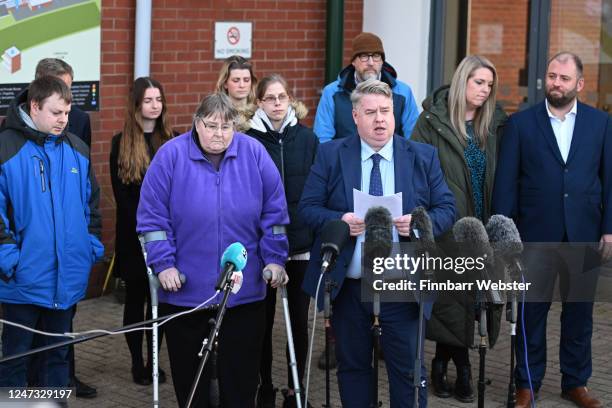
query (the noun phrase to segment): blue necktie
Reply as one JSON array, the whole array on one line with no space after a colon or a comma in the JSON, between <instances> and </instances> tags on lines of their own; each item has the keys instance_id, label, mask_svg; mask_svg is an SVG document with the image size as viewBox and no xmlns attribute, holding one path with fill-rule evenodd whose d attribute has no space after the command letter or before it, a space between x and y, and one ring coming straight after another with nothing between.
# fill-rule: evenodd
<instances>
[{"instance_id":1,"label":"blue necktie","mask_svg":"<svg viewBox=\"0 0 612 408\"><path fill-rule=\"evenodd\" d=\"M371 156L373 164L370 177L369 194L375 196L383 196L383 188L381 174L379 164L382 157L380 154L376 153Z\"/></svg>"}]
</instances>

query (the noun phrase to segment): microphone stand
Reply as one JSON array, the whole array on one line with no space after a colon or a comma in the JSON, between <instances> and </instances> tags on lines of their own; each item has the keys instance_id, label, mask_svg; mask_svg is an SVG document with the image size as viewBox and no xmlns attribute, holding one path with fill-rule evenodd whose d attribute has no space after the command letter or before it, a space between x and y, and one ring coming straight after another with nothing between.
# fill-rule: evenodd
<instances>
[{"instance_id":1,"label":"microphone stand","mask_svg":"<svg viewBox=\"0 0 612 408\"><path fill-rule=\"evenodd\" d=\"M417 347L415 356L413 380L414 390L414 402L413 407L419 407L419 392L424 385L421 380L421 371L422 363L421 356L423 352L424 344L423 340L424 334L424 314L425 292L424 290L419 290L419 296L418 303L419 301L418 332ZM425 279L430 281L434 279L434 273L426 267L424 274ZM429 252L425 252L426 260L429 256Z\"/></svg>"},{"instance_id":2,"label":"microphone stand","mask_svg":"<svg viewBox=\"0 0 612 408\"><path fill-rule=\"evenodd\" d=\"M186 408L191 407L194 399L198 384L206 364L210 356L216 348L218 335L226 309L228 299L234 284L230 274L228 273L224 282L222 282L223 293L223 297L218 310L216 317L209 320L209 324L211 325L211 329L208 338L203 339L202 348L199 353L201 359L193 382L191 387L186 406Z\"/></svg>"},{"instance_id":3,"label":"microphone stand","mask_svg":"<svg viewBox=\"0 0 612 408\"><path fill-rule=\"evenodd\" d=\"M325 395L325 403L324 408L331 408L330 383L330 353L331 321L331 293L335 285L330 278L328 273L326 273L325 278L324 305L324 314L325 336L325 388L326 386ZM327 268L324 264L321 272L324 273Z\"/></svg>"},{"instance_id":4,"label":"microphone stand","mask_svg":"<svg viewBox=\"0 0 612 408\"><path fill-rule=\"evenodd\" d=\"M514 379L515 361L515 347L517 315L517 296L514 290L510 294L510 300L507 306L506 315L506 319L510 324L510 365L509 382L508 389L507 408L514 408L516 403L516 387Z\"/></svg>"},{"instance_id":5,"label":"microphone stand","mask_svg":"<svg viewBox=\"0 0 612 408\"><path fill-rule=\"evenodd\" d=\"M372 329L373 341L373 368L374 366L373 375L373 399L371 403L371 407L378 407L382 406L382 401L379 400L379 391L378 387L379 373L380 343L382 332L379 320L380 312L380 294L376 291L373 295L373 313L374 317Z\"/></svg>"},{"instance_id":6,"label":"microphone stand","mask_svg":"<svg viewBox=\"0 0 612 408\"><path fill-rule=\"evenodd\" d=\"M515 342L516 338L517 318L518 310L518 297L516 291L512 290L509 295L510 299L506 306L506 319L510 324L510 370L507 403L507 408L514 408L516 403L516 387L514 379L516 344ZM518 273L521 273L521 268L520 264L517 264ZM516 276L516 274L510 273L510 276Z\"/></svg>"},{"instance_id":7,"label":"microphone stand","mask_svg":"<svg viewBox=\"0 0 612 408\"><path fill-rule=\"evenodd\" d=\"M481 291L478 292L479 318L479 332L480 336L479 353L479 369L478 392L478 408L484 408L484 397L486 384L485 375L485 362L487 347L487 339L488 335L487 324L487 310L488 308L485 294Z\"/></svg>"}]
</instances>

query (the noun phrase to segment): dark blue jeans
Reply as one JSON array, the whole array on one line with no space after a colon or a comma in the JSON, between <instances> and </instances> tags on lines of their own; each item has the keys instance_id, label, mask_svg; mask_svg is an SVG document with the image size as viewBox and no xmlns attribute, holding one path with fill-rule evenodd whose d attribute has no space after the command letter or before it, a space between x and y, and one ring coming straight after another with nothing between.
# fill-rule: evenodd
<instances>
[{"instance_id":1,"label":"dark blue jeans","mask_svg":"<svg viewBox=\"0 0 612 408\"><path fill-rule=\"evenodd\" d=\"M332 323L336 334L336 355L338 362L337 374L342 406L354 408L368 408L372 406L372 375L373 337L372 333L373 313L372 303L361 301L361 280L345 279L343 286L333 303ZM406 408L413 407L414 390L413 381L414 366L418 334L418 305L414 303L390 303L381 303L380 322L382 330L381 345L384 353L388 376L391 408ZM422 387L419 391L419 407L427 407L427 387ZM421 372L421 379L426 385L427 379L427 371L422 363ZM379 398L383 394L379 391Z\"/></svg>"},{"instance_id":2,"label":"dark blue jeans","mask_svg":"<svg viewBox=\"0 0 612 408\"><path fill-rule=\"evenodd\" d=\"M38 325L44 331L56 333L63 333L69 331L73 315L73 308L66 310L55 310L33 305L4 303L2 306L4 319L13 322L32 328ZM45 352L44 361L40 378L40 386L59 387L67 387L69 378L68 347L62 347ZM2 348L3 356L9 356L27 351L32 348L34 333L9 325L4 324L2 334ZM15 360L0 364L0 387L27 387L27 357ZM44 345L53 344L67 339L62 337L44 337Z\"/></svg>"}]
</instances>

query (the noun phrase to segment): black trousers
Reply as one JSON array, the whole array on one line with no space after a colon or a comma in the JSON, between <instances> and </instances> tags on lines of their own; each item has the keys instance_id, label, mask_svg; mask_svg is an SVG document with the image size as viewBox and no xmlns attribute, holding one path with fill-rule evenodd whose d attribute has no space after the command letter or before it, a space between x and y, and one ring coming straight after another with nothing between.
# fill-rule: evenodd
<instances>
[{"instance_id":1,"label":"black trousers","mask_svg":"<svg viewBox=\"0 0 612 408\"><path fill-rule=\"evenodd\" d=\"M302 289L302 283L309 261L289 261L285 266L290 279L287 285L287 293L289 309L298 373L301 389L303 389L303 379L308 349L308 311L310 303L310 298ZM266 298L266 328L261 359L260 377L263 386L272 386L272 361L273 357L272 342L272 334L275 317L276 301L276 290L268 286L268 290ZM288 345L286 349L287 367L287 384L290 389L294 388L293 379L291 373Z\"/></svg>"},{"instance_id":2,"label":"black trousers","mask_svg":"<svg viewBox=\"0 0 612 408\"><path fill-rule=\"evenodd\" d=\"M467 347L462 347L445 344L438 342L436 344L436 349L434 358L440 360L448 362L451 358L457 367L470 365L469 352Z\"/></svg>"},{"instance_id":3,"label":"black trousers","mask_svg":"<svg viewBox=\"0 0 612 408\"><path fill-rule=\"evenodd\" d=\"M144 279L135 279L125 280L126 290L123 320L123 325L128 325L150 319L152 318L152 313L150 299L150 291L148 281L145 277ZM143 331L137 331L124 334L126 339L132 360L132 368L138 370L144 369L144 362L142 353L143 345ZM152 331L146 331L147 349L147 367L152 367ZM159 329L158 348L161 347L164 325ZM145 304L146 306L146 315L145 312Z\"/></svg>"},{"instance_id":4,"label":"black trousers","mask_svg":"<svg viewBox=\"0 0 612 408\"><path fill-rule=\"evenodd\" d=\"M227 309L219 334L217 364L221 405L224 408L254 408L257 389L260 357L265 325L265 301L255 302ZM209 320L216 316L217 310L204 310L174 319L164 325L174 387L179 407L185 406L200 362L198 355L204 339L208 337L210 329ZM199 382L192 407L209 407L209 386L212 373L210 359ZM160 302L159 309L161 316L190 309Z\"/></svg>"}]
</instances>

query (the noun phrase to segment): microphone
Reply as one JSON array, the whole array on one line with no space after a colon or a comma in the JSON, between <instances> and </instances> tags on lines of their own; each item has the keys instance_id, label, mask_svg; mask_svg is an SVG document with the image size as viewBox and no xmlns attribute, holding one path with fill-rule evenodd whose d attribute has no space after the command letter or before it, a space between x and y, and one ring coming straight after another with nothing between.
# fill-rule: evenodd
<instances>
[{"instance_id":1,"label":"microphone","mask_svg":"<svg viewBox=\"0 0 612 408\"><path fill-rule=\"evenodd\" d=\"M428 258L430 254L435 253L436 247L431 220L425 208L421 206L414 208L411 214L411 225L409 238L411 242L416 242L416 251L417 255L424 255ZM431 280L435 278L433 272L428 268L423 267L422 271L426 279Z\"/></svg>"},{"instance_id":2,"label":"microphone","mask_svg":"<svg viewBox=\"0 0 612 408\"><path fill-rule=\"evenodd\" d=\"M415 208L412 212L410 236L410 241L419 243L418 247L421 253L431 253L436 249L431 220L425 208L421 206Z\"/></svg>"},{"instance_id":3,"label":"microphone","mask_svg":"<svg viewBox=\"0 0 612 408\"><path fill-rule=\"evenodd\" d=\"M520 257L523 251L523 244L519 233L513 220L505 216L497 214L492 216L487 223L486 230L496 257L502 260L507 268L511 277L515 277L522 272L522 268Z\"/></svg>"},{"instance_id":4,"label":"microphone","mask_svg":"<svg viewBox=\"0 0 612 408\"><path fill-rule=\"evenodd\" d=\"M367 266L371 266L375 258L385 258L389 256L391 252L393 239L392 230L393 223L389 210L380 206L369 208L364 218L365 226L364 255Z\"/></svg>"},{"instance_id":5,"label":"microphone","mask_svg":"<svg viewBox=\"0 0 612 408\"><path fill-rule=\"evenodd\" d=\"M234 272L242 271L246 265L247 261L247 252L245 247L240 242L234 242L226 248L222 256L220 264L223 269L222 273L220 275L215 287L216 290L222 290L228 281L230 281Z\"/></svg>"},{"instance_id":6,"label":"microphone","mask_svg":"<svg viewBox=\"0 0 612 408\"><path fill-rule=\"evenodd\" d=\"M323 273L327 272L346 243L349 239L350 233L350 229L348 224L341 220L337 219L328 221L323 228L321 234L321 245L322 261L321 272Z\"/></svg>"},{"instance_id":7,"label":"microphone","mask_svg":"<svg viewBox=\"0 0 612 408\"><path fill-rule=\"evenodd\" d=\"M492 268L494 259L493 251L489 243L488 235L484 226L480 220L474 217L464 217L456 222L453 228L453 233L454 237L457 242L466 244L473 249L472 255L484 257L485 261L485 267L481 273L486 280L489 280L487 269ZM496 304L502 304L504 303L498 290L492 289L490 285L487 291L487 297L490 302Z\"/></svg>"}]
</instances>

